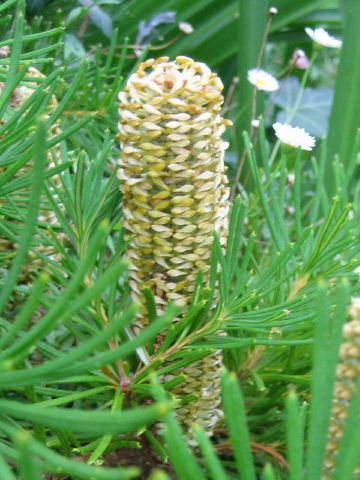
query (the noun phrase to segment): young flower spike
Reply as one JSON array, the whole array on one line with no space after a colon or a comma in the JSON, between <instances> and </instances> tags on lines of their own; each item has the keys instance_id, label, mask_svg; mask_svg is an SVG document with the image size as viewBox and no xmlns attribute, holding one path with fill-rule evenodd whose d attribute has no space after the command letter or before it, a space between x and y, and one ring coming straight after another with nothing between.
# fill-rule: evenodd
<instances>
[{"instance_id":1,"label":"young flower spike","mask_svg":"<svg viewBox=\"0 0 360 480\"><path fill-rule=\"evenodd\" d=\"M324 470L322 480L332 480L335 470L338 451L343 434L351 402L355 391L357 379L360 374L360 298L354 298L349 312L353 320L343 325L343 335L345 339L341 346L339 355L340 360L337 366L336 375L337 380L335 386L332 411L328 436L324 466ZM360 478L360 460L355 470L352 478Z\"/></svg>"},{"instance_id":2,"label":"young flower spike","mask_svg":"<svg viewBox=\"0 0 360 480\"><path fill-rule=\"evenodd\" d=\"M16 86L11 96L9 103L10 108L16 111L20 109L36 90L38 83L37 81L32 82L29 78L40 79L44 78L43 74L33 67L30 66L26 74L27 84ZM20 278L21 282L26 282L33 274L39 270L42 260L30 251L29 254L29 260L24 265ZM8 266L8 258L11 258L16 249L16 243L10 238L4 236L0 238L0 250L3 255L0 263L5 266ZM0 208L2 219L5 225L9 222L13 224L17 223L12 219L17 216L16 212L12 212L10 206L2 201L0 201ZM47 224L57 224L57 219L53 211L49 209L40 207L38 220L42 223ZM57 107L58 103L54 94L50 100L48 110L45 116L46 119L54 112ZM53 248L49 245L43 245L35 247L43 255L49 256L54 253ZM52 138L60 133L60 125L58 119L50 129L49 133ZM14 175L18 177L28 172L32 165L30 161ZM55 155L59 160L60 156L60 149L58 143L54 148ZM53 168L54 164L49 153L48 162L48 166ZM0 82L0 96L4 89L6 83ZM60 180L58 176L54 176L53 180L56 184L60 185ZM6 171L7 167L1 165L0 170L0 175ZM1 127L6 123L5 117L0 122Z\"/></svg>"},{"instance_id":3,"label":"young flower spike","mask_svg":"<svg viewBox=\"0 0 360 480\"><path fill-rule=\"evenodd\" d=\"M124 224L132 240L126 254L131 263L129 275L131 297L144 303L141 292L144 287L151 287L159 311L164 309L168 301L189 305L198 271L202 270L208 279L210 270L212 245L212 233L215 229L223 247L226 243L228 223L228 182L224 172L224 151L228 145L220 137L231 122L222 118L220 112L223 101L221 80L203 63L196 62L186 57L180 56L170 63L167 57L142 62L128 81L124 91L119 93L119 136L122 148L122 156L119 163L120 188L123 194ZM179 418L185 429L190 430L194 423L201 423L210 434L220 415L220 394L219 371L222 365L221 352L215 352L209 356L183 369L186 380L175 389L175 394L184 395L195 394L198 399L181 407L178 413ZM144 313L137 323L137 328L141 329L148 322Z\"/></svg>"}]
</instances>

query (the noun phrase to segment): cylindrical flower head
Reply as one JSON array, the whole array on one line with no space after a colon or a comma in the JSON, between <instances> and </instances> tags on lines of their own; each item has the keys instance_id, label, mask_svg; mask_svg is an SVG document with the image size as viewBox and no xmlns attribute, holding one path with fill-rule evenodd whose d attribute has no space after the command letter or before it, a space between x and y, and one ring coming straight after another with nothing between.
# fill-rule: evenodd
<instances>
[{"instance_id":1,"label":"cylindrical flower head","mask_svg":"<svg viewBox=\"0 0 360 480\"><path fill-rule=\"evenodd\" d=\"M177 57L176 62L168 62L164 56L156 61L150 60L139 65L137 72L130 77L124 91L119 94L120 106L119 137L122 143L122 156L119 169L120 187L123 194L123 208L126 228L133 239L127 253L132 263L130 278L132 297L138 298L143 287L148 286L153 289L158 306L164 306L169 300L187 303L191 294L198 269L209 272L213 229L217 231L224 246L226 240L228 207L226 200L229 195L224 169L223 154L228 145L220 138L228 122L219 115L223 98L221 94L223 86L220 80L205 64L195 62L185 57Z\"/></svg>"},{"instance_id":2,"label":"cylindrical flower head","mask_svg":"<svg viewBox=\"0 0 360 480\"><path fill-rule=\"evenodd\" d=\"M35 91L38 84L37 82L27 82L28 86L21 85L16 86L11 96L9 103L10 107L14 110L19 110ZM25 264L20 279L22 281L26 281L31 277L32 273L38 271L42 261L31 252L29 254L31 260ZM0 248L3 255L6 251L10 258L16 250L16 244L11 240L4 237L0 237ZM54 212L50 209L40 208L39 221L45 223L56 224L57 220ZM43 74L33 67L29 67L25 77L44 78ZM58 103L54 94L51 99L46 117L50 116L54 112L57 107ZM60 128L59 121L56 121L49 131L50 137L54 137L60 133ZM48 256L53 253L53 248L45 245L39 248L42 254ZM32 167L29 162L17 172L15 176L18 177L26 173ZM57 144L54 149L57 158L60 159L60 148ZM54 167L50 153L49 155L48 166ZM57 185L61 184L58 176L52 177ZM5 84L0 81L0 95L4 89ZM4 222L14 222L11 216L7 219L5 215ZM6 167L0 167L0 174L6 171ZM0 120L0 126L6 123L5 120ZM0 262L4 265L7 265L7 260Z\"/></svg>"},{"instance_id":3,"label":"cylindrical flower head","mask_svg":"<svg viewBox=\"0 0 360 480\"><path fill-rule=\"evenodd\" d=\"M154 60L149 60L139 65L136 72L130 77L124 90L119 95L119 136L122 146L122 156L119 163L120 188L123 194L124 224L132 241L126 253L132 264L129 271L131 295L134 299L141 300L141 290L147 286L153 290L158 309L162 311L168 300L187 305L191 297L198 270L203 270L206 278L209 272L214 230L218 233L222 246L226 244L228 221L228 182L224 172L224 151L228 145L220 137L231 122L222 118L220 112L223 101L221 80L203 63L196 62L186 57L177 57L175 61L169 62L167 56ZM189 382L185 388L199 396L198 405L207 398L209 425L217 419L218 371L221 366L218 352L196 364L184 370ZM189 425L204 415L192 405L187 405L182 421ZM148 323L144 314L139 323L140 328ZM211 381L208 377L213 378L215 391L211 393Z\"/></svg>"},{"instance_id":4,"label":"cylindrical flower head","mask_svg":"<svg viewBox=\"0 0 360 480\"><path fill-rule=\"evenodd\" d=\"M349 311L354 320L344 324L343 329L343 335L346 341L341 345L339 355L340 360L336 372L337 381L336 381L330 425L328 435L328 445L327 443L323 480L332 480L336 464L336 459L344 431L349 409L356 386L357 379L360 373L360 298L354 298ZM354 478L360 478L360 461L354 473Z\"/></svg>"}]
</instances>

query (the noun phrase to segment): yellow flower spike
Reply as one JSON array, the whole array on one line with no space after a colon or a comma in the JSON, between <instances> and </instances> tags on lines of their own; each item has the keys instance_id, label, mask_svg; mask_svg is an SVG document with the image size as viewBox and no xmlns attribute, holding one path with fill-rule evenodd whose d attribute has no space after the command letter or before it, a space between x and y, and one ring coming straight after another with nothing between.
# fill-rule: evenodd
<instances>
[{"instance_id":1,"label":"yellow flower spike","mask_svg":"<svg viewBox=\"0 0 360 480\"><path fill-rule=\"evenodd\" d=\"M130 286L132 299L145 303L140 293L145 284L153 290L158 310L162 311L169 300L189 306L198 269L202 268L206 281L209 277L213 239L212 232L216 230L222 246L226 243L228 223L228 181L224 173L223 151L229 146L220 136L231 123L219 114L223 101L221 80L204 64L183 56L178 56L175 61L170 62L167 56L149 60L139 65L135 74L131 75L123 92L119 92L119 138L121 142L122 154L118 172L123 199L124 225L133 239L127 250L127 257L136 261L136 268L130 271ZM197 399L178 408L178 417L184 428L189 432L195 423L202 425L210 436L222 413L220 409L220 386L219 373L222 366L222 355L217 351L207 357L183 369L186 380L172 391L177 396L181 397L191 392ZM148 321L144 313L134 324L136 332L147 325ZM148 261L149 254L153 260L150 269Z\"/></svg>"},{"instance_id":2,"label":"yellow flower spike","mask_svg":"<svg viewBox=\"0 0 360 480\"><path fill-rule=\"evenodd\" d=\"M353 320L344 324L343 329L343 335L345 339L340 348L339 357L339 361L336 372L336 380L334 392L333 405L328 435L323 475L322 480L332 480L336 465L336 460L339 448L342 438L352 398L355 391L357 379L360 374L360 298L353 298L349 312ZM360 461L353 473L355 479L360 477Z\"/></svg>"}]
</instances>

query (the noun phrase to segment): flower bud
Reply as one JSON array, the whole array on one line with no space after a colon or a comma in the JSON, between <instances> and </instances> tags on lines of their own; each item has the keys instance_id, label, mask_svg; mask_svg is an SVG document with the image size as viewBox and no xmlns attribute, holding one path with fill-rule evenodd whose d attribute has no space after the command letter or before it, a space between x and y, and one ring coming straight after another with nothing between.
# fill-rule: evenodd
<instances>
[{"instance_id":1,"label":"flower bud","mask_svg":"<svg viewBox=\"0 0 360 480\"><path fill-rule=\"evenodd\" d=\"M297 68L302 69L304 70L308 68L310 62L304 51L300 49L296 49L293 54L292 59L292 60Z\"/></svg>"},{"instance_id":2,"label":"flower bud","mask_svg":"<svg viewBox=\"0 0 360 480\"><path fill-rule=\"evenodd\" d=\"M178 25L179 31L180 29L183 33L188 34L192 33L194 30L193 26L190 23L186 22L180 22Z\"/></svg>"}]
</instances>

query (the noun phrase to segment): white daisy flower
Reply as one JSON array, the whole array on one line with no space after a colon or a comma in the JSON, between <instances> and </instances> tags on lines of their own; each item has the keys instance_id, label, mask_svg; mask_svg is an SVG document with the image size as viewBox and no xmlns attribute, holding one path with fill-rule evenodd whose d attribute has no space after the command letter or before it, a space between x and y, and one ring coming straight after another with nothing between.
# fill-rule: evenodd
<instances>
[{"instance_id":1,"label":"white daisy flower","mask_svg":"<svg viewBox=\"0 0 360 480\"><path fill-rule=\"evenodd\" d=\"M294 127L288 124L284 124L277 122L273 124L274 131L275 129L275 134L280 141L285 144L295 148L299 147L303 150L311 151L315 145L315 141L314 137L310 136L303 128L298 127Z\"/></svg>"},{"instance_id":2,"label":"white daisy flower","mask_svg":"<svg viewBox=\"0 0 360 480\"><path fill-rule=\"evenodd\" d=\"M309 27L305 27L305 31L315 43L319 44L319 45L331 48L341 48L342 44L342 41L330 35L327 31L320 27L313 29Z\"/></svg>"},{"instance_id":3,"label":"white daisy flower","mask_svg":"<svg viewBox=\"0 0 360 480\"><path fill-rule=\"evenodd\" d=\"M248 71L248 75L247 77L250 82L259 90L270 91L276 91L279 87L279 83L276 78L264 70L255 68Z\"/></svg>"}]
</instances>

